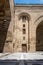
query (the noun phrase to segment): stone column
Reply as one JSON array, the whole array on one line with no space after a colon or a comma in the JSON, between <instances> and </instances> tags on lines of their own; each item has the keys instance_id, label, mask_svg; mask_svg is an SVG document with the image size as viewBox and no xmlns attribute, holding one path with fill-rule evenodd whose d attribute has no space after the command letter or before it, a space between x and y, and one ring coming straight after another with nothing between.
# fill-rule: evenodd
<instances>
[{"instance_id":1,"label":"stone column","mask_svg":"<svg viewBox=\"0 0 43 65\"><path fill-rule=\"evenodd\" d=\"M36 28L35 30L34 25L31 33L30 44L30 52L35 52L36 50Z\"/></svg>"},{"instance_id":2,"label":"stone column","mask_svg":"<svg viewBox=\"0 0 43 65\"><path fill-rule=\"evenodd\" d=\"M11 15L11 19L8 30L7 34L7 38L9 41L7 44L6 42L7 46L5 45L7 47L4 48L4 52L13 52L13 32L14 20L14 0L9 0L10 7ZM10 41L9 39L10 37Z\"/></svg>"},{"instance_id":3,"label":"stone column","mask_svg":"<svg viewBox=\"0 0 43 65\"><path fill-rule=\"evenodd\" d=\"M28 52L35 52L36 50L36 29L32 22L34 22L30 20L29 23L29 46L30 50L29 48L30 51Z\"/></svg>"}]
</instances>

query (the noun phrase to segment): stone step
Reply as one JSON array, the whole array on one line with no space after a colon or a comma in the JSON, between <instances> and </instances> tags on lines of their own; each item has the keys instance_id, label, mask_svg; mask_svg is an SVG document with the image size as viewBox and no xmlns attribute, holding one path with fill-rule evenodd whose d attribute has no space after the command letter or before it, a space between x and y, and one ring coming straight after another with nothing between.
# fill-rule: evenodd
<instances>
[{"instance_id":1,"label":"stone step","mask_svg":"<svg viewBox=\"0 0 43 65\"><path fill-rule=\"evenodd\" d=\"M2 25L2 23L4 20L4 9L2 8L0 8L0 29Z\"/></svg>"}]
</instances>

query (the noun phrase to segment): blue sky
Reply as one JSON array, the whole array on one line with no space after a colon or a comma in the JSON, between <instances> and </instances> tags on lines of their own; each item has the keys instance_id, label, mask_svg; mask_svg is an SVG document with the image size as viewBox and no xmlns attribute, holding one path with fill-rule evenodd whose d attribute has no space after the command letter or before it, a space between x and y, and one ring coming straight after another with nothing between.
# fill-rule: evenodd
<instances>
[{"instance_id":1,"label":"blue sky","mask_svg":"<svg viewBox=\"0 0 43 65\"><path fill-rule=\"evenodd\" d=\"M20 3L25 4L43 4L43 0L14 0L16 4L17 3L20 4Z\"/></svg>"}]
</instances>

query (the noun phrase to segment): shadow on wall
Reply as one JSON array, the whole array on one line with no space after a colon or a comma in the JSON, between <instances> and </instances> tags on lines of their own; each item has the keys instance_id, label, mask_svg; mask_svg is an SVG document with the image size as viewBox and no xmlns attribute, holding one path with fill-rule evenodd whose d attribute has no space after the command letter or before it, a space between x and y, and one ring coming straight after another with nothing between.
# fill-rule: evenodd
<instances>
[{"instance_id":1,"label":"shadow on wall","mask_svg":"<svg viewBox=\"0 0 43 65\"><path fill-rule=\"evenodd\" d=\"M1 3L0 8L0 53L4 52L3 51L3 50L5 43L6 39L9 26L11 18L11 14L10 9L9 0L6 0L8 2L3 1L5 2L1 2L4 0L1 0L0 1L0 5ZM7 11L8 9L8 13ZM7 7L7 5L8 5L8 6Z\"/></svg>"},{"instance_id":2,"label":"shadow on wall","mask_svg":"<svg viewBox=\"0 0 43 65\"><path fill-rule=\"evenodd\" d=\"M36 51L43 51L43 22L42 20L40 24L39 22L39 24L36 31L36 39L37 43L36 44Z\"/></svg>"}]
</instances>

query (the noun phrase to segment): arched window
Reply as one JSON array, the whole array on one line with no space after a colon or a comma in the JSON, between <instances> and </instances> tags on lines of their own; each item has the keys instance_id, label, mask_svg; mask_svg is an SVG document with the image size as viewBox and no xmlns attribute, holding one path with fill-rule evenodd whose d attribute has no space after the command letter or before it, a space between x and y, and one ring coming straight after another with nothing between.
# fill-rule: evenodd
<instances>
[{"instance_id":1,"label":"arched window","mask_svg":"<svg viewBox=\"0 0 43 65\"><path fill-rule=\"evenodd\" d=\"M27 49L29 41L29 25L30 15L27 13L23 13L19 14L18 18L19 16L19 22L18 22L20 29L21 27L21 31L20 31L22 36L19 38L22 38L22 43L21 41L22 47L22 52L27 52L29 50L30 50L30 45L28 49L28 50Z\"/></svg>"},{"instance_id":2,"label":"arched window","mask_svg":"<svg viewBox=\"0 0 43 65\"><path fill-rule=\"evenodd\" d=\"M24 13L20 13L19 16L19 21L21 18L23 22L27 20L29 21L30 19L30 15L28 13L22 12Z\"/></svg>"},{"instance_id":3,"label":"arched window","mask_svg":"<svg viewBox=\"0 0 43 65\"><path fill-rule=\"evenodd\" d=\"M27 19L28 21L28 17L24 15L22 17L22 21L25 22L26 22Z\"/></svg>"}]
</instances>

